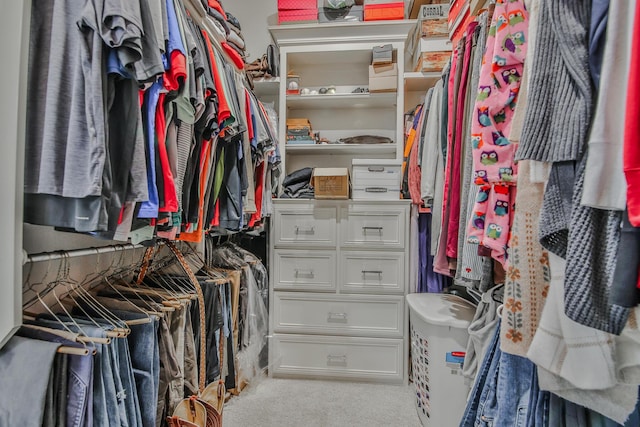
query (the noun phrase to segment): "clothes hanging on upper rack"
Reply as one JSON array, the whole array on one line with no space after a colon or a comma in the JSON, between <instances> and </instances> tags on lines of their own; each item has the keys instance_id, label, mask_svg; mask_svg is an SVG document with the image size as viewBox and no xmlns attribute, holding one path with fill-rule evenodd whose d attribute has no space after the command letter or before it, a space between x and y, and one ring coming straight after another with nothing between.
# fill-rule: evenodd
<instances>
[{"instance_id":1,"label":"clothes hanging on upper rack","mask_svg":"<svg viewBox=\"0 0 640 427\"><path fill-rule=\"evenodd\" d=\"M140 241L160 237L200 242L204 231L217 227L235 231L258 225L271 211L266 195L279 166L273 118L248 88L244 77L241 38L236 31L226 31L228 19L239 24L218 5L214 8L197 0L173 0L129 2L58 0L32 7L29 62L28 119L25 165L25 222L94 234L103 238Z\"/></svg>"}]
</instances>

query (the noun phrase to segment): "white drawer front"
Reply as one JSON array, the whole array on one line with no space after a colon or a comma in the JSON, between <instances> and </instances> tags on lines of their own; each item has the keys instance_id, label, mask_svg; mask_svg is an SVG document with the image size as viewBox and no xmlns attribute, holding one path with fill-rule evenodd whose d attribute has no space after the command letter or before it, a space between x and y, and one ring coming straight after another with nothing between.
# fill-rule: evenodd
<instances>
[{"instance_id":1,"label":"white drawer front","mask_svg":"<svg viewBox=\"0 0 640 427\"><path fill-rule=\"evenodd\" d=\"M403 349L404 345L402 339L382 339L314 336L288 335L275 334L271 342L272 358L270 363L275 376L323 377L365 379L388 382L402 382L404 362Z\"/></svg>"},{"instance_id":2,"label":"white drawer front","mask_svg":"<svg viewBox=\"0 0 640 427\"><path fill-rule=\"evenodd\" d=\"M352 166L352 181L354 186L386 186L399 188L401 183L401 165L371 165L367 166Z\"/></svg>"},{"instance_id":3,"label":"white drawer front","mask_svg":"<svg viewBox=\"0 0 640 427\"><path fill-rule=\"evenodd\" d=\"M379 206L366 204L368 205L352 205L342 210L341 217L341 245L347 247L375 247L404 248L405 240L406 214L404 209L383 209Z\"/></svg>"},{"instance_id":4,"label":"white drawer front","mask_svg":"<svg viewBox=\"0 0 640 427\"><path fill-rule=\"evenodd\" d=\"M336 222L336 208L313 208L304 210L298 209L277 209L275 217L275 245L300 244L308 246L335 246L336 242L337 227Z\"/></svg>"},{"instance_id":5,"label":"white drawer front","mask_svg":"<svg viewBox=\"0 0 640 427\"><path fill-rule=\"evenodd\" d=\"M357 336L395 337L403 337L404 313L404 305L402 297L367 296L367 297L275 292L274 301L274 332L342 335Z\"/></svg>"},{"instance_id":6,"label":"white drawer front","mask_svg":"<svg viewBox=\"0 0 640 427\"><path fill-rule=\"evenodd\" d=\"M325 291L335 291L336 287L335 281L336 271L335 251L296 251L276 250L274 260L274 276L275 278L274 289L279 290L302 290Z\"/></svg>"},{"instance_id":7,"label":"white drawer front","mask_svg":"<svg viewBox=\"0 0 640 427\"><path fill-rule=\"evenodd\" d=\"M399 186L395 186L365 185L356 187L355 184L352 190L352 200L400 200L400 191Z\"/></svg>"},{"instance_id":8,"label":"white drawer front","mask_svg":"<svg viewBox=\"0 0 640 427\"><path fill-rule=\"evenodd\" d=\"M390 293L402 294L405 288L404 281L404 268L405 264L404 253L390 252L342 252L341 261L341 275L340 288L342 292L353 293Z\"/></svg>"}]
</instances>

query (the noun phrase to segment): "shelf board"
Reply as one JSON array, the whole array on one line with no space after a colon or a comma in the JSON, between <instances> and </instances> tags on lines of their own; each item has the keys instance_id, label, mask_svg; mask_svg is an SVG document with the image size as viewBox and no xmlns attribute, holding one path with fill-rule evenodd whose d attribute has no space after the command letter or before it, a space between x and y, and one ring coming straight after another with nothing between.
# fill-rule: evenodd
<instances>
[{"instance_id":1,"label":"shelf board","mask_svg":"<svg viewBox=\"0 0 640 427\"><path fill-rule=\"evenodd\" d=\"M272 77L270 78L261 78L253 80L254 86L254 92L258 97L267 96L277 96L279 92L280 81L280 77Z\"/></svg>"},{"instance_id":2,"label":"shelf board","mask_svg":"<svg viewBox=\"0 0 640 427\"><path fill-rule=\"evenodd\" d=\"M397 94L393 91L392 93L354 94L349 93L345 94L306 95L287 95L286 100L288 108L298 109L329 108L392 108L396 106Z\"/></svg>"},{"instance_id":3,"label":"shelf board","mask_svg":"<svg viewBox=\"0 0 640 427\"><path fill-rule=\"evenodd\" d=\"M404 42L412 28L416 26L417 20L392 20L387 21L343 22L300 24L293 24L270 26L268 28L274 39L279 46L324 44L331 43L343 43L347 41L393 41Z\"/></svg>"},{"instance_id":4,"label":"shelf board","mask_svg":"<svg viewBox=\"0 0 640 427\"><path fill-rule=\"evenodd\" d=\"M304 145L286 144L286 154L356 154L360 155L369 154L396 154L397 143L389 143L387 144L324 144Z\"/></svg>"},{"instance_id":5,"label":"shelf board","mask_svg":"<svg viewBox=\"0 0 640 427\"><path fill-rule=\"evenodd\" d=\"M404 72L405 88L406 91L425 91L430 88L434 86L441 77L441 72Z\"/></svg>"}]
</instances>

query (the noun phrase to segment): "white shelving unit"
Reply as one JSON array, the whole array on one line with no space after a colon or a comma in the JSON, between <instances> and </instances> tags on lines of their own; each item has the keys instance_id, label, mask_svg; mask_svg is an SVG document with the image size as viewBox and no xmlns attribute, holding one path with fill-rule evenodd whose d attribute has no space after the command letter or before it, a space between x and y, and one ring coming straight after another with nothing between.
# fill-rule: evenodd
<instances>
[{"instance_id":1,"label":"white shelving unit","mask_svg":"<svg viewBox=\"0 0 640 427\"><path fill-rule=\"evenodd\" d=\"M279 141L286 141L286 118L308 118L314 130L333 141L341 137L372 133L374 129L395 142L382 147L376 146L341 147L334 145L305 146L282 144L282 153L285 175L303 166L318 167L350 166L353 156L402 160L404 97L403 85L405 44L409 32L417 22L412 20L395 21L289 25L269 27L270 31L280 50L280 70L281 74L279 116ZM368 88L372 47L390 43L395 52L398 69L398 91L391 93L352 93L356 88ZM300 88L315 90L324 87L335 86L337 94L299 95L286 95L286 75L290 72L300 76Z\"/></svg>"},{"instance_id":2,"label":"white shelving unit","mask_svg":"<svg viewBox=\"0 0 640 427\"><path fill-rule=\"evenodd\" d=\"M291 377L318 377L386 382L407 382L408 320L404 299L407 290L409 211L409 202L404 200L279 200L274 203L273 226L270 237L270 375ZM285 175L303 167L346 167L351 169L352 165L399 165L403 156L405 42L415 21L375 22L289 25L269 28L280 49L280 67L282 79L280 84L279 139L286 142L286 118L307 118L321 138L331 141L359 135L372 135L390 138L394 143L370 144L281 144ZM394 50L398 67L397 91L390 93L359 93L357 88L368 88L372 48L389 43ZM336 94L286 95L286 75L290 72L300 77L300 89L318 90L335 86Z\"/></svg>"}]
</instances>

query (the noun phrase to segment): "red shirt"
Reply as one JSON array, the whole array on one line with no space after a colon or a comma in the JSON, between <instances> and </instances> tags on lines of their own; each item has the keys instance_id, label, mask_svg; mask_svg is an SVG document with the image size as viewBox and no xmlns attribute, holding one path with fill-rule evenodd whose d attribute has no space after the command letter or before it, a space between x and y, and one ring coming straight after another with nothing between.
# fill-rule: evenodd
<instances>
[{"instance_id":1,"label":"red shirt","mask_svg":"<svg viewBox=\"0 0 640 427\"><path fill-rule=\"evenodd\" d=\"M623 163L624 171L627 183L627 206L629 219L632 225L636 227L640 227L640 67L640 2L636 2L635 20L633 38L633 47L630 63L630 70L627 93L625 130Z\"/></svg>"}]
</instances>

